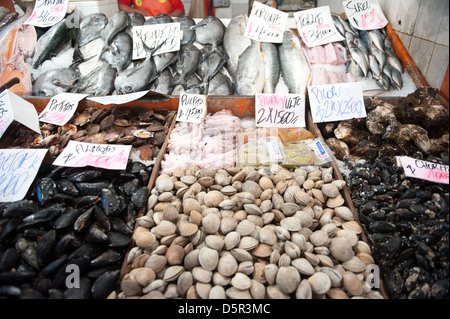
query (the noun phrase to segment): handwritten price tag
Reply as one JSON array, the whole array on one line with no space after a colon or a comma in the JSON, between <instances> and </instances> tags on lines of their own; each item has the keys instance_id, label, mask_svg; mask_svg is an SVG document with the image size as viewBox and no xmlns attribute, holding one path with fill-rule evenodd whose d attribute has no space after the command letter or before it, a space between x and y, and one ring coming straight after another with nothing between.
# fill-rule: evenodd
<instances>
[{"instance_id":1,"label":"handwritten price tag","mask_svg":"<svg viewBox=\"0 0 450 319\"><path fill-rule=\"evenodd\" d=\"M89 94L63 93L61 93L51 98L45 109L43 110L39 116L39 121L49 123L62 126L66 124L72 117L76 110L79 102Z\"/></svg>"},{"instance_id":2,"label":"handwritten price tag","mask_svg":"<svg viewBox=\"0 0 450 319\"><path fill-rule=\"evenodd\" d=\"M36 175L45 156L48 151L47 149L0 149L0 202L10 202L23 199L34 180Z\"/></svg>"},{"instance_id":3,"label":"handwritten price tag","mask_svg":"<svg viewBox=\"0 0 450 319\"><path fill-rule=\"evenodd\" d=\"M26 126L36 132L41 133L40 129L38 115L36 110L33 104L27 101L8 90L4 90L0 95L0 139L14 120Z\"/></svg>"},{"instance_id":4,"label":"handwritten price tag","mask_svg":"<svg viewBox=\"0 0 450 319\"><path fill-rule=\"evenodd\" d=\"M39 27L50 27L61 21L64 18L68 8L69 0L36 0L35 5L33 11L31 15L24 23L25 24L33 25Z\"/></svg>"},{"instance_id":5,"label":"handwritten price tag","mask_svg":"<svg viewBox=\"0 0 450 319\"><path fill-rule=\"evenodd\" d=\"M308 47L312 47L345 40L337 30L333 22L329 6L324 6L322 7L296 12L293 15L300 34L303 40Z\"/></svg>"},{"instance_id":6,"label":"handwritten price tag","mask_svg":"<svg viewBox=\"0 0 450 319\"><path fill-rule=\"evenodd\" d=\"M381 9L378 0L347 0L343 2L345 12L348 19L352 26L359 30L367 30L380 29L385 27L388 22Z\"/></svg>"},{"instance_id":7,"label":"handwritten price tag","mask_svg":"<svg viewBox=\"0 0 450 319\"><path fill-rule=\"evenodd\" d=\"M128 161L129 155L131 151L131 145L96 144L70 141L66 147L56 159L52 165L70 167L79 167L90 166L114 170L121 170L125 169Z\"/></svg>"},{"instance_id":8,"label":"handwritten price tag","mask_svg":"<svg viewBox=\"0 0 450 319\"><path fill-rule=\"evenodd\" d=\"M410 157L402 156L396 156L397 166L404 168L405 175L408 177L420 179L429 181L437 183L449 184L449 166L425 161L416 159Z\"/></svg>"},{"instance_id":9,"label":"handwritten price tag","mask_svg":"<svg viewBox=\"0 0 450 319\"><path fill-rule=\"evenodd\" d=\"M339 121L357 118L362 118L367 117L362 91L362 86L360 82L354 83L344 83L329 85L312 86L308 87L310 105L313 121L315 123Z\"/></svg>"},{"instance_id":10,"label":"handwritten price tag","mask_svg":"<svg viewBox=\"0 0 450 319\"><path fill-rule=\"evenodd\" d=\"M132 59L141 59L146 57L146 52L142 43L142 40L150 48L154 48L156 47L165 41L165 43L153 54L156 55L180 50L181 32L180 24L178 21L173 23L151 25L137 26L132 27L133 49Z\"/></svg>"},{"instance_id":11,"label":"handwritten price tag","mask_svg":"<svg viewBox=\"0 0 450 319\"><path fill-rule=\"evenodd\" d=\"M183 122L196 123L198 124L202 122L205 116L207 111L206 96L197 94L188 94L184 93L180 95L178 110L176 121Z\"/></svg>"},{"instance_id":12,"label":"handwritten price tag","mask_svg":"<svg viewBox=\"0 0 450 319\"><path fill-rule=\"evenodd\" d=\"M245 36L254 40L262 42L282 43L285 29L288 17L288 13L286 13L263 4L259 2L255 1L252 8L244 35Z\"/></svg>"},{"instance_id":13,"label":"handwritten price tag","mask_svg":"<svg viewBox=\"0 0 450 319\"><path fill-rule=\"evenodd\" d=\"M305 119L305 96L297 94L256 94L255 98L256 126L259 127L272 127L283 128L304 127L306 126Z\"/></svg>"},{"instance_id":14,"label":"handwritten price tag","mask_svg":"<svg viewBox=\"0 0 450 319\"><path fill-rule=\"evenodd\" d=\"M148 89L148 91L144 91L129 93L130 94L117 95L105 96L87 97L86 99L91 101L105 105L120 104L124 104L138 99L146 95L149 91Z\"/></svg>"}]
</instances>

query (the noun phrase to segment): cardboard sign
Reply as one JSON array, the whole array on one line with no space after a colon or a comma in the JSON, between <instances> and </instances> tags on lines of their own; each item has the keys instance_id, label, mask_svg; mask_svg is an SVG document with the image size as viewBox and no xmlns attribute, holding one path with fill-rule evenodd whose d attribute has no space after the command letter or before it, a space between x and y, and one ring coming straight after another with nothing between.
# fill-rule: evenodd
<instances>
[{"instance_id":1,"label":"cardboard sign","mask_svg":"<svg viewBox=\"0 0 450 319\"><path fill-rule=\"evenodd\" d=\"M313 120L314 123L330 122L346 120L356 118L363 118L367 117L362 90L362 86L360 82L354 83L343 83L308 87L310 107Z\"/></svg>"},{"instance_id":2,"label":"cardboard sign","mask_svg":"<svg viewBox=\"0 0 450 319\"><path fill-rule=\"evenodd\" d=\"M359 30L367 30L380 29L385 27L388 23L388 22L381 9L378 0L345 0L343 3L345 12L348 19L352 26Z\"/></svg>"},{"instance_id":3,"label":"cardboard sign","mask_svg":"<svg viewBox=\"0 0 450 319\"><path fill-rule=\"evenodd\" d=\"M38 115L36 110L33 104L27 101L8 90L4 90L0 95L0 139L9 126L14 120L26 126L35 132L40 133L40 129Z\"/></svg>"},{"instance_id":4,"label":"cardboard sign","mask_svg":"<svg viewBox=\"0 0 450 319\"><path fill-rule=\"evenodd\" d=\"M146 51L143 45L142 40L146 44L148 48L155 48L162 43L162 45L154 54L154 55L181 50L180 49L181 34L180 23L178 22L171 23L150 25L136 26L132 27L133 48L132 59L141 59L147 57Z\"/></svg>"},{"instance_id":5,"label":"cardboard sign","mask_svg":"<svg viewBox=\"0 0 450 319\"><path fill-rule=\"evenodd\" d=\"M190 94L182 93L180 96L178 109L176 121L183 122L195 123L197 124L202 123L207 111L206 96L197 94Z\"/></svg>"},{"instance_id":6,"label":"cardboard sign","mask_svg":"<svg viewBox=\"0 0 450 319\"><path fill-rule=\"evenodd\" d=\"M286 13L256 1L255 1L253 5L245 31L244 36L260 42L282 43L285 29L288 17L288 13Z\"/></svg>"},{"instance_id":7,"label":"cardboard sign","mask_svg":"<svg viewBox=\"0 0 450 319\"><path fill-rule=\"evenodd\" d=\"M78 106L79 101L88 96L88 94L66 93L61 93L51 98L45 109L40 113L39 118L40 121L57 125L62 126L66 124L72 117L76 110Z\"/></svg>"},{"instance_id":8,"label":"cardboard sign","mask_svg":"<svg viewBox=\"0 0 450 319\"><path fill-rule=\"evenodd\" d=\"M297 12L293 14L300 35L307 46L312 47L326 44L334 42L344 41L345 39L337 30L333 21L329 7L330 6L325 6L321 7Z\"/></svg>"},{"instance_id":9,"label":"cardboard sign","mask_svg":"<svg viewBox=\"0 0 450 319\"><path fill-rule=\"evenodd\" d=\"M99 144L87 143L72 141L70 141L66 147L56 159L53 163L54 166L79 167L90 166L114 170L122 170L126 168L132 145Z\"/></svg>"},{"instance_id":10,"label":"cardboard sign","mask_svg":"<svg viewBox=\"0 0 450 319\"><path fill-rule=\"evenodd\" d=\"M92 97L88 97L85 99L105 105L122 104L124 104L138 99L146 95L149 91L149 90L145 91L135 92L132 93L120 95L102 96Z\"/></svg>"},{"instance_id":11,"label":"cardboard sign","mask_svg":"<svg viewBox=\"0 0 450 319\"><path fill-rule=\"evenodd\" d=\"M404 156L396 156L397 166L404 168L405 175L408 177L420 179L425 180L432 182L437 183L449 184L449 166L425 161Z\"/></svg>"},{"instance_id":12,"label":"cardboard sign","mask_svg":"<svg viewBox=\"0 0 450 319\"><path fill-rule=\"evenodd\" d=\"M23 199L27 193L30 186L33 182L42 162L44 159L48 151L47 149L0 149L0 202L11 202Z\"/></svg>"},{"instance_id":13,"label":"cardboard sign","mask_svg":"<svg viewBox=\"0 0 450 319\"><path fill-rule=\"evenodd\" d=\"M27 24L32 25L39 27L50 27L61 21L65 16L68 8L69 0L36 0L35 5L33 11L31 15L23 24Z\"/></svg>"},{"instance_id":14,"label":"cardboard sign","mask_svg":"<svg viewBox=\"0 0 450 319\"><path fill-rule=\"evenodd\" d=\"M257 127L269 127L283 128L306 127L305 118L305 96L300 94L255 94L255 119Z\"/></svg>"}]
</instances>

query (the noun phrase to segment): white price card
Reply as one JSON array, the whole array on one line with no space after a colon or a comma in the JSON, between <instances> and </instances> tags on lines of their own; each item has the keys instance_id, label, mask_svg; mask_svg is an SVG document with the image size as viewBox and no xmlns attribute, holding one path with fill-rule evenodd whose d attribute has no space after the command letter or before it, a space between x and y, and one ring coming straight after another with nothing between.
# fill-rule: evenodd
<instances>
[{"instance_id":1,"label":"white price card","mask_svg":"<svg viewBox=\"0 0 450 319\"><path fill-rule=\"evenodd\" d=\"M21 97L8 90L4 90L0 95L0 139L14 120L20 123L34 131L40 133L40 128L38 116L37 112L33 104L25 100Z\"/></svg>"},{"instance_id":2,"label":"white price card","mask_svg":"<svg viewBox=\"0 0 450 319\"><path fill-rule=\"evenodd\" d=\"M41 164L45 157L48 151L47 149L0 149L0 202L11 202L23 199L27 193L36 176Z\"/></svg>"},{"instance_id":3,"label":"white price card","mask_svg":"<svg viewBox=\"0 0 450 319\"><path fill-rule=\"evenodd\" d=\"M56 166L75 167L80 167L91 166L99 168L103 168L113 170L122 170L126 168L132 145L101 144L86 143L74 141L69 141L68 144L52 164Z\"/></svg>"},{"instance_id":4,"label":"white price card","mask_svg":"<svg viewBox=\"0 0 450 319\"><path fill-rule=\"evenodd\" d=\"M35 5L33 11L30 16L23 24L27 24L45 28L46 27L50 27L54 25L63 20L66 14L68 8L69 0L36 0Z\"/></svg>"},{"instance_id":5,"label":"white price card","mask_svg":"<svg viewBox=\"0 0 450 319\"><path fill-rule=\"evenodd\" d=\"M88 94L66 93L62 93L52 97L44 110L40 113L39 118L40 121L57 125L62 126L66 124L72 117L76 110L78 106L79 101L83 99L88 96Z\"/></svg>"},{"instance_id":6,"label":"white price card","mask_svg":"<svg viewBox=\"0 0 450 319\"><path fill-rule=\"evenodd\" d=\"M149 90L145 91L135 92L132 93L120 95L103 96L91 97L87 97L86 99L91 101L105 105L122 104L124 104L138 99L146 95L149 91Z\"/></svg>"},{"instance_id":7,"label":"white price card","mask_svg":"<svg viewBox=\"0 0 450 319\"><path fill-rule=\"evenodd\" d=\"M378 0L345 0L343 2L345 13L348 19L352 26L359 30L368 30L381 29L385 27L388 23L379 4Z\"/></svg>"},{"instance_id":8,"label":"white price card","mask_svg":"<svg viewBox=\"0 0 450 319\"><path fill-rule=\"evenodd\" d=\"M137 26L132 27L133 49L132 60L145 58L147 54L144 46L142 42L146 44L148 48L153 49L160 45L162 46L153 54L156 55L169 52L178 51L180 50L181 34L180 23L178 22L171 23Z\"/></svg>"},{"instance_id":9,"label":"white price card","mask_svg":"<svg viewBox=\"0 0 450 319\"><path fill-rule=\"evenodd\" d=\"M268 127L285 128L304 127L306 126L305 119L305 94L255 94L255 123L257 127Z\"/></svg>"},{"instance_id":10,"label":"white price card","mask_svg":"<svg viewBox=\"0 0 450 319\"><path fill-rule=\"evenodd\" d=\"M255 1L252 8L244 34L244 36L260 42L282 43L288 17L288 13L283 12L274 8Z\"/></svg>"},{"instance_id":11,"label":"white price card","mask_svg":"<svg viewBox=\"0 0 450 319\"><path fill-rule=\"evenodd\" d=\"M182 122L186 122L200 124L203 120L206 115L207 111L206 95L192 94L182 93L180 96L176 121Z\"/></svg>"},{"instance_id":12,"label":"white price card","mask_svg":"<svg viewBox=\"0 0 450 319\"><path fill-rule=\"evenodd\" d=\"M405 156L397 156L396 158L397 166L404 168L405 175L408 177L420 179L425 180L436 183L449 184L449 166L430 162L409 157Z\"/></svg>"},{"instance_id":13,"label":"white price card","mask_svg":"<svg viewBox=\"0 0 450 319\"><path fill-rule=\"evenodd\" d=\"M339 121L357 118L363 118L367 117L362 90L362 86L360 82L353 83L340 83L327 85L311 86L308 87L309 97L309 101L313 122L317 123Z\"/></svg>"},{"instance_id":14,"label":"white price card","mask_svg":"<svg viewBox=\"0 0 450 319\"><path fill-rule=\"evenodd\" d=\"M312 47L326 44L334 42L344 41L345 39L337 30L332 18L329 6L324 6L322 7L296 12L293 14L300 35L307 46Z\"/></svg>"}]
</instances>

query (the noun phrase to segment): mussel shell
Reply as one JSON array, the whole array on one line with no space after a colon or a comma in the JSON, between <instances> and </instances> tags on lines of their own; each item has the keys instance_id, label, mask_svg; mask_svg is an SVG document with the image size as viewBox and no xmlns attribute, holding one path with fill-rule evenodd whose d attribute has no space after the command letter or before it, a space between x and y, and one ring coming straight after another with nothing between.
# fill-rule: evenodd
<instances>
[{"instance_id":1,"label":"mussel shell","mask_svg":"<svg viewBox=\"0 0 450 319\"><path fill-rule=\"evenodd\" d=\"M69 211L68 211L63 214L57 218L53 224L54 229L58 230L67 227L72 226L77 219L83 212L83 210L79 209L74 209Z\"/></svg>"},{"instance_id":2,"label":"mussel shell","mask_svg":"<svg viewBox=\"0 0 450 319\"><path fill-rule=\"evenodd\" d=\"M119 232L111 231L107 233L107 234L109 242L108 246L112 248L117 248L126 247L131 241L131 239L129 235L125 235Z\"/></svg>"},{"instance_id":3,"label":"mussel shell","mask_svg":"<svg viewBox=\"0 0 450 319\"><path fill-rule=\"evenodd\" d=\"M56 231L53 229L44 234L37 242L35 250L37 255L38 263L41 267L43 267L51 262L54 258L54 254L56 243Z\"/></svg>"},{"instance_id":4,"label":"mussel shell","mask_svg":"<svg viewBox=\"0 0 450 319\"><path fill-rule=\"evenodd\" d=\"M91 266L94 267L102 267L110 265L119 262L123 258L123 254L113 249L108 249L90 262Z\"/></svg>"},{"instance_id":5,"label":"mussel shell","mask_svg":"<svg viewBox=\"0 0 450 319\"><path fill-rule=\"evenodd\" d=\"M40 179L37 185L37 197L40 204L44 206L45 205L50 201L57 192L57 186L53 179L47 177Z\"/></svg>"},{"instance_id":6,"label":"mussel shell","mask_svg":"<svg viewBox=\"0 0 450 319\"><path fill-rule=\"evenodd\" d=\"M71 182L87 182L93 180L97 180L102 174L103 173L99 170L89 169L85 169L78 172L76 172L72 174L67 177L67 180Z\"/></svg>"},{"instance_id":7,"label":"mussel shell","mask_svg":"<svg viewBox=\"0 0 450 319\"><path fill-rule=\"evenodd\" d=\"M20 261L20 256L16 249L14 247L10 247L1 255L0 262L0 272L10 271L12 268L16 268L19 265Z\"/></svg>"},{"instance_id":8,"label":"mussel shell","mask_svg":"<svg viewBox=\"0 0 450 319\"><path fill-rule=\"evenodd\" d=\"M66 289L64 292L64 298L67 299L89 299L91 296L91 286L92 284L90 279L84 276L79 279L79 287L75 287Z\"/></svg>"},{"instance_id":9,"label":"mussel shell","mask_svg":"<svg viewBox=\"0 0 450 319\"><path fill-rule=\"evenodd\" d=\"M76 187L74 183L70 182L71 181L64 179L60 179L62 180L57 180L56 183L58 190L66 194L77 196L79 195L79 191Z\"/></svg>"},{"instance_id":10,"label":"mussel shell","mask_svg":"<svg viewBox=\"0 0 450 319\"><path fill-rule=\"evenodd\" d=\"M92 299L105 299L115 288L120 274L120 270L109 271L104 273L97 278L94 282L91 289Z\"/></svg>"},{"instance_id":11,"label":"mussel shell","mask_svg":"<svg viewBox=\"0 0 450 319\"><path fill-rule=\"evenodd\" d=\"M67 259L67 255L65 255L61 257L57 259L56 259L47 265L40 271L40 275L46 277L53 277L54 274L60 269L62 265L66 263Z\"/></svg>"},{"instance_id":12,"label":"mussel shell","mask_svg":"<svg viewBox=\"0 0 450 319\"><path fill-rule=\"evenodd\" d=\"M148 187L142 187L133 192L131 197L131 201L138 209L145 207L146 204L150 195L150 192Z\"/></svg>"},{"instance_id":13,"label":"mussel shell","mask_svg":"<svg viewBox=\"0 0 450 319\"><path fill-rule=\"evenodd\" d=\"M98 181L96 182L80 182L76 184L76 186L79 191L81 195L85 195L98 196L101 194L102 189L107 188L111 183L107 181Z\"/></svg>"},{"instance_id":14,"label":"mussel shell","mask_svg":"<svg viewBox=\"0 0 450 319\"><path fill-rule=\"evenodd\" d=\"M17 202L8 203L4 209L3 213L3 217L10 218L22 218L31 214L35 212L39 209L39 205L35 202L31 200L23 199L24 200L15 201Z\"/></svg>"}]
</instances>

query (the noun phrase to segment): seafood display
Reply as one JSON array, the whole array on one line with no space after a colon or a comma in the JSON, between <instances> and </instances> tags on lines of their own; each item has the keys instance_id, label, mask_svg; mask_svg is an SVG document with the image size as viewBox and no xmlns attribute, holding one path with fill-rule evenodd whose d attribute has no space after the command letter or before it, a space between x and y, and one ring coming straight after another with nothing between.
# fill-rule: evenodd
<instances>
[{"instance_id":1,"label":"seafood display","mask_svg":"<svg viewBox=\"0 0 450 319\"><path fill-rule=\"evenodd\" d=\"M41 133L39 134L25 127L21 127L14 133L15 139L8 148L48 148L54 159L63 151L70 140L98 144L115 144L132 145L132 152L141 162L153 161L158 155L161 147L165 140L170 127L176 113L165 110L156 110L139 107L129 107L117 106L110 108L88 108L80 112L76 112L70 121L65 126L59 126L48 123L40 122Z\"/></svg>"},{"instance_id":2,"label":"seafood display","mask_svg":"<svg viewBox=\"0 0 450 319\"><path fill-rule=\"evenodd\" d=\"M41 168L30 191L24 199L16 202L0 204L0 296L11 298L34 299L48 298L53 299L105 299L116 287L120 273L120 269L130 242L135 223L135 219L147 203L149 193L147 185L152 168L136 161L129 161L127 169L120 172L88 167L84 168L69 168L49 166ZM69 280L74 273L79 275L77 279Z\"/></svg>"},{"instance_id":3,"label":"seafood display","mask_svg":"<svg viewBox=\"0 0 450 319\"><path fill-rule=\"evenodd\" d=\"M375 266L369 246L360 238L362 229L354 219L352 211L346 206L340 190L346 185L343 180L334 180L332 168L323 169L316 167L291 171L276 165L263 169L230 167L226 170L214 170L192 166L184 170L174 170L171 175L161 174L157 179L148 201L147 214L136 219L136 227L132 236L134 247L128 252L126 272L120 283L120 290L109 297L122 299L126 298L249 299L373 298L382 299L382 294L371 282L370 272L365 272L369 265Z\"/></svg>"}]
</instances>

